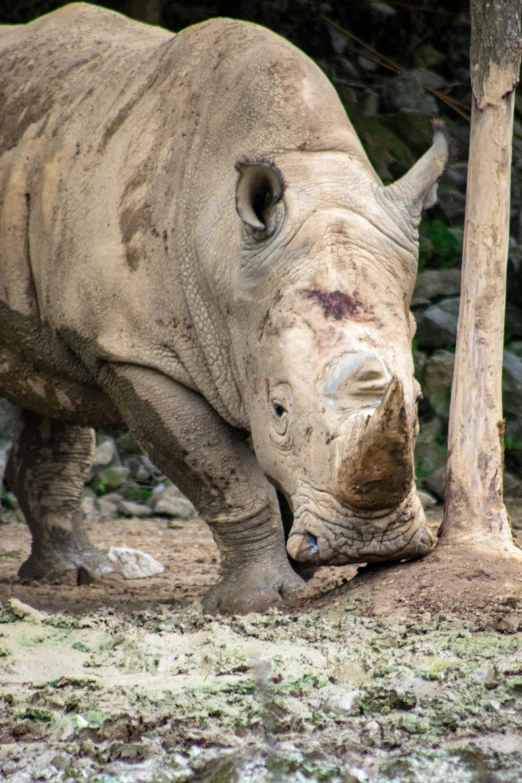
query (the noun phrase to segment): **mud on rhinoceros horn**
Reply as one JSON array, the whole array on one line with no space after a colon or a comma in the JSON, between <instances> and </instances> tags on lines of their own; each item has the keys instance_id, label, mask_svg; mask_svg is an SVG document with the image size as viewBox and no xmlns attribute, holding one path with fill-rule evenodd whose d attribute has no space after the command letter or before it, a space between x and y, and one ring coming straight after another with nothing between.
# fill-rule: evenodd
<instances>
[{"instance_id":1,"label":"mud on rhinoceros horn","mask_svg":"<svg viewBox=\"0 0 522 783\"><path fill-rule=\"evenodd\" d=\"M372 511L395 508L406 496L411 489L413 478L413 457L414 427L407 414L403 386L398 378L394 377L389 384L382 400L372 416L359 419L356 424L356 430L350 440L350 454L341 455L337 478L340 499L351 508Z\"/></svg>"},{"instance_id":2,"label":"mud on rhinoceros horn","mask_svg":"<svg viewBox=\"0 0 522 783\"><path fill-rule=\"evenodd\" d=\"M285 188L285 181L279 168L273 163L265 159L257 160L242 160L237 162L235 167L239 173L236 189L236 209L243 222L256 232L271 232L270 218L277 204L281 201Z\"/></svg>"},{"instance_id":3,"label":"mud on rhinoceros horn","mask_svg":"<svg viewBox=\"0 0 522 783\"><path fill-rule=\"evenodd\" d=\"M444 123L440 120L435 120L433 124L434 134L432 146L402 178L385 188L386 196L408 212L416 225L419 221L422 211L434 205L437 199L437 183L446 168L449 158L449 138Z\"/></svg>"}]
</instances>

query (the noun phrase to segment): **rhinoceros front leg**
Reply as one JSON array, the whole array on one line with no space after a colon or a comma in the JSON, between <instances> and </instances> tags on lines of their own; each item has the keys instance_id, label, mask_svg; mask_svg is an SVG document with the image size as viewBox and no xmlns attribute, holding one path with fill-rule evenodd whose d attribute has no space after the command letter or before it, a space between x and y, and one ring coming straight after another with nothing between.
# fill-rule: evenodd
<instances>
[{"instance_id":1,"label":"rhinoceros front leg","mask_svg":"<svg viewBox=\"0 0 522 783\"><path fill-rule=\"evenodd\" d=\"M87 582L116 569L104 553L92 545L84 528L81 501L84 482L89 472L94 449L94 434L93 430L59 422L22 410L6 472L6 481L16 496L32 534L32 549L30 557L22 564L18 574L22 579L39 580L71 575L79 582Z\"/></svg>"},{"instance_id":2,"label":"rhinoceros front leg","mask_svg":"<svg viewBox=\"0 0 522 783\"><path fill-rule=\"evenodd\" d=\"M133 365L112 365L106 387L134 435L152 459L191 500L210 527L221 554L221 579L205 594L204 605L208 610L232 613L260 611L288 596L303 584L288 562L276 493L263 474L242 433L229 426L215 411L202 396L153 370Z\"/></svg>"}]
</instances>

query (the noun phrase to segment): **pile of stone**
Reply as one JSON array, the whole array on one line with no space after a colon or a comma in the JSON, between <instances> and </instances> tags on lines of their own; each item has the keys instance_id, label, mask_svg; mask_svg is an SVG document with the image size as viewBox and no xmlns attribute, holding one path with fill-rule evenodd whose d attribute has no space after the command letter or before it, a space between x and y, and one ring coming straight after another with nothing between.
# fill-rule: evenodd
<instances>
[{"instance_id":1,"label":"pile of stone","mask_svg":"<svg viewBox=\"0 0 522 783\"><path fill-rule=\"evenodd\" d=\"M196 516L196 511L190 501L157 469L128 432L113 435L99 430L96 434L96 447L91 469L84 491L82 505L86 519L103 521L117 516L139 518L159 516L175 519L186 519ZM4 400L0 398L0 488L8 457L17 417L16 409ZM18 505L15 498L4 485L0 496L1 506L16 512Z\"/></svg>"},{"instance_id":2,"label":"pile of stone","mask_svg":"<svg viewBox=\"0 0 522 783\"><path fill-rule=\"evenodd\" d=\"M191 502L159 471L142 451L129 432L120 433L117 437L99 430L96 435L97 443L90 475L86 484L82 505L86 517L106 519L116 516L144 518L154 516L185 519L195 516L196 512Z\"/></svg>"},{"instance_id":3,"label":"pile of stone","mask_svg":"<svg viewBox=\"0 0 522 783\"><path fill-rule=\"evenodd\" d=\"M460 269L443 269L423 271L418 276L411 307L417 322L417 331L414 344L415 374L422 387L423 399L420 404L420 430L415 453L418 483L440 500L444 499L448 425L451 389L455 359L455 346L460 298ZM504 475L504 491L506 497L522 497L522 480L519 476L522 469L522 309L509 305L506 310L505 334L509 341L504 352L503 383L503 403L506 422L506 447L507 463L510 468Z\"/></svg>"}]
</instances>

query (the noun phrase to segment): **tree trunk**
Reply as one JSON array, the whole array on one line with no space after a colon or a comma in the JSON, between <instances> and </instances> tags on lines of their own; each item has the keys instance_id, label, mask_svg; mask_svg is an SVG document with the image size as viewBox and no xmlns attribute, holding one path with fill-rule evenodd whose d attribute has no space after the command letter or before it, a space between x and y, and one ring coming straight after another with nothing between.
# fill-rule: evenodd
<instances>
[{"instance_id":1,"label":"tree trunk","mask_svg":"<svg viewBox=\"0 0 522 783\"><path fill-rule=\"evenodd\" d=\"M460 309L449 430L446 501L441 543L483 549L517 559L522 554L513 542L510 522L503 502L502 489L504 423L502 417L502 369L505 298L510 206L510 177L514 100L520 65L520 0L471 0L471 80L473 93Z\"/></svg>"}]
</instances>

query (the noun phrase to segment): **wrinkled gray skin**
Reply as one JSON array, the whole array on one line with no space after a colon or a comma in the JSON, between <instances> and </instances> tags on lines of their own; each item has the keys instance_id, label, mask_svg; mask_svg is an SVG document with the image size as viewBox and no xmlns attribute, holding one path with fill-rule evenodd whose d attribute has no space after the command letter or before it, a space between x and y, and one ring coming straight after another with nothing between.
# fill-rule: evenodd
<instances>
[{"instance_id":1,"label":"wrinkled gray skin","mask_svg":"<svg viewBox=\"0 0 522 783\"><path fill-rule=\"evenodd\" d=\"M308 564L391 560L424 555L432 545L411 479L416 418L411 343L415 325L408 310L416 272L418 223L423 205L430 204L448 153L443 134L436 131L434 146L404 179L385 189L372 169L330 82L308 58L276 34L251 24L218 18L173 35L93 6L75 3L25 26L0 29L0 81L2 120L0 127L0 393L24 410L7 474L33 532L33 552L20 571L28 579L74 572L88 581L114 568L84 534L79 503L93 448L91 427L128 427L153 460L189 497L209 523L222 555L222 577L206 598L207 608L227 611L259 610L293 592L302 582L287 560L275 485L284 493L295 517L288 543L289 554ZM253 435L255 457L245 440L248 431Z\"/></svg>"}]
</instances>

